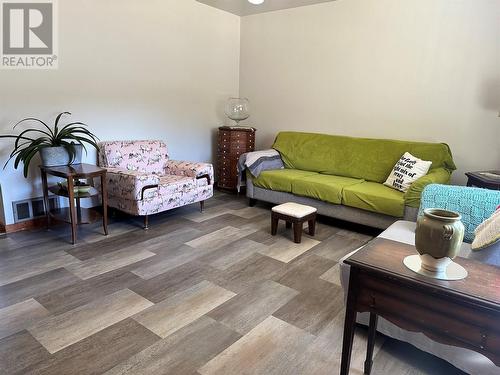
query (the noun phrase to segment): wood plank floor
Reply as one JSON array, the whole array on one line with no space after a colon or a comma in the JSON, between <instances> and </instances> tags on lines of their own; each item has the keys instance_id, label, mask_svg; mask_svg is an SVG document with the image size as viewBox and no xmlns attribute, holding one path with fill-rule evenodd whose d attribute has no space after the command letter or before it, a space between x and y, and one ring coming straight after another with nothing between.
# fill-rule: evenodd
<instances>
[{"instance_id":1,"label":"wood plank floor","mask_svg":"<svg viewBox=\"0 0 500 375\"><path fill-rule=\"evenodd\" d=\"M99 224L80 227L78 245L69 245L69 227L60 225L50 230L30 231L0 237L0 374L211 374L337 374L339 369L344 308L338 262L341 257L370 240L376 232L357 229L321 217L314 238L304 232L302 245L292 243L292 232L281 223L277 236L270 236L270 205L259 203L256 207L248 208L245 198L218 192L214 198L206 202L206 212L199 213L197 204L151 217L149 231L142 230L140 219L119 215L111 220L109 237L101 235ZM400 342L378 336L373 374L463 374L447 363ZM359 329L355 340L351 374L361 374L366 344L366 330Z\"/></svg>"}]
</instances>

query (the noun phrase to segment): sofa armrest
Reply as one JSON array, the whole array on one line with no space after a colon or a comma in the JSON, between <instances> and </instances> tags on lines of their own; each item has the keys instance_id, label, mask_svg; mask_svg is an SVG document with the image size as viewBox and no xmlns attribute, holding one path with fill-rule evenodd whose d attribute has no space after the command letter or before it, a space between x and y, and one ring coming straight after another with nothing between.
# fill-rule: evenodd
<instances>
[{"instance_id":1,"label":"sofa armrest","mask_svg":"<svg viewBox=\"0 0 500 375\"><path fill-rule=\"evenodd\" d=\"M147 189L157 187L160 181L160 176L152 173L148 173L144 172L127 170L118 168L107 168L107 174L108 192L110 195L130 200L142 200L144 192Z\"/></svg>"},{"instance_id":2,"label":"sofa armrest","mask_svg":"<svg viewBox=\"0 0 500 375\"><path fill-rule=\"evenodd\" d=\"M437 168L429 171L429 173L412 183L405 195L405 205L411 207L418 208L420 204L421 195L425 187L430 184L447 184L450 182L451 172L444 168Z\"/></svg>"},{"instance_id":3,"label":"sofa armrest","mask_svg":"<svg viewBox=\"0 0 500 375\"><path fill-rule=\"evenodd\" d=\"M171 175L175 175L191 177L201 180L202 179L206 179L208 185L212 185L214 182L214 170L212 164L206 163L191 162L187 161L167 160L165 167L165 173Z\"/></svg>"}]
</instances>

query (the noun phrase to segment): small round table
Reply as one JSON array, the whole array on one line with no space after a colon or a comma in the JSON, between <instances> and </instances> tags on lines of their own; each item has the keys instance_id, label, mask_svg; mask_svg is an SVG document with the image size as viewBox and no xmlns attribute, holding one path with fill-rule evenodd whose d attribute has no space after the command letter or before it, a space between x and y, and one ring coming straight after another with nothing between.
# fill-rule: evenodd
<instances>
[{"instance_id":1,"label":"small round table","mask_svg":"<svg viewBox=\"0 0 500 375\"><path fill-rule=\"evenodd\" d=\"M279 219L286 221L286 227L289 228L293 225L294 235L294 243L300 243L303 229L303 224L306 220L308 223L309 235L314 236L315 232L315 228L317 209L313 207L290 202L273 207L272 209L271 224L271 234L276 236Z\"/></svg>"}]
</instances>

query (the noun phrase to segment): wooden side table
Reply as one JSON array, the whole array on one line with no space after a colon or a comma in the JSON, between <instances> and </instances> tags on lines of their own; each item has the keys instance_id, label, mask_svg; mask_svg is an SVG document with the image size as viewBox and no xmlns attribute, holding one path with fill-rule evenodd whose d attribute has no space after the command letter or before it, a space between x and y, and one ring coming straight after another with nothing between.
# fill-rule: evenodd
<instances>
[{"instance_id":1,"label":"wooden side table","mask_svg":"<svg viewBox=\"0 0 500 375\"><path fill-rule=\"evenodd\" d=\"M442 281L419 275L406 268L402 260L408 255L417 254L414 246L385 239L377 238L347 259L345 263L351 266L344 329L341 369L341 375L348 375L357 312L370 312L370 320L367 353L364 369L365 374L370 375L378 315L407 331L422 333L436 342L469 349L480 353L489 358L496 366L500 366L500 293L500 268L463 258L456 258L455 261L464 267L469 273L467 278L457 281Z\"/></svg>"},{"instance_id":2,"label":"wooden side table","mask_svg":"<svg viewBox=\"0 0 500 375\"><path fill-rule=\"evenodd\" d=\"M234 127L224 126L219 128L218 137L217 170L217 186L222 189L233 190L237 189L237 182L238 178L237 171L237 163L241 154L254 151L255 147L255 135L256 129L248 127Z\"/></svg>"},{"instance_id":3,"label":"wooden side table","mask_svg":"<svg viewBox=\"0 0 500 375\"><path fill-rule=\"evenodd\" d=\"M51 218L71 224L72 244L76 244L77 236L76 226L80 224L87 224L93 222L102 217L104 234L108 236L107 221L107 190L106 169L100 168L94 165L86 164L74 164L76 165L48 167L40 166L45 207L46 208L47 228L49 228L51 223ZM100 192L92 186L89 192L74 192L75 181L79 179L93 179L97 177L100 178L101 186ZM83 198L90 198L101 194L101 200L103 211L102 216L97 210L82 208L79 201ZM67 197L69 201L69 207L51 211L49 207L49 191L56 195ZM57 186L48 186L47 175L52 175L66 179L67 183L67 190Z\"/></svg>"},{"instance_id":4,"label":"wooden side table","mask_svg":"<svg viewBox=\"0 0 500 375\"><path fill-rule=\"evenodd\" d=\"M469 172L465 173L468 178L467 186L472 186L494 190L500 190L500 171L481 171L479 172Z\"/></svg>"}]
</instances>

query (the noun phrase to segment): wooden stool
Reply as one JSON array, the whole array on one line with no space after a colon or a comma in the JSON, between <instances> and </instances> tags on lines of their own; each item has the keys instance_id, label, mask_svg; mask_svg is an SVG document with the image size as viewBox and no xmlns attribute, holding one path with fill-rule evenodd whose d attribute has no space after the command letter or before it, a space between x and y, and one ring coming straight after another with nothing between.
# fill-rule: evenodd
<instances>
[{"instance_id":1,"label":"wooden stool","mask_svg":"<svg viewBox=\"0 0 500 375\"><path fill-rule=\"evenodd\" d=\"M294 235L294 242L300 244L304 222L308 220L309 235L314 236L315 232L316 214L318 209L308 206L290 202L279 205L272 208L271 223L271 234L276 236L279 219L286 221L286 228L290 228L293 223Z\"/></svg>"}]
</instances>

